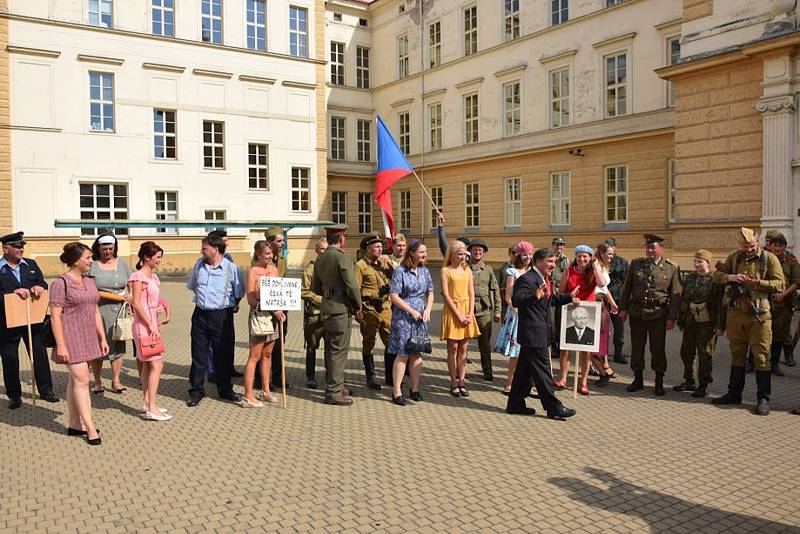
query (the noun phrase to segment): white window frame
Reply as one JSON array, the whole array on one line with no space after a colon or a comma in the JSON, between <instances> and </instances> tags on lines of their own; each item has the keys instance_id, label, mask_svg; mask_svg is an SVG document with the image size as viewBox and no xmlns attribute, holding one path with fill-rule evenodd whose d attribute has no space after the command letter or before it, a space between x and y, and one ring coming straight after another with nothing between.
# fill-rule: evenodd
<instances>
[{"instance_id":1,"label":"white window frame","mask_svg":"<svg viewBox=\"0 0 800 534\"><path fill-rule=\"evenodd\" d=\"M200 22L201 41L206 43L217 44L224 44L224 0L200 0L200 13L201 17ZM214 16L214 7L217 3L219 7L219 14ZM208 34L204 29L203 25L208 20L209 28ZM219 30L214 30L215 22L219 23ZM208 5L208 13L203 12Z\"/></svg>"},{"instance_id":2,"label":"white window frame","mask_svg":"<svg viewBox=\"0 0 800 534\"><path fill-rule=\"evenodd\" d=\"M432 186L430 189L431 198L433 202L430 211L430 228L433 229L438 226L437 211L441 211L443 207L443 186Z\"/></svg>"},{"instance_id":3,"label":"white window frame","mask_svg":"<svg viewBox=\"0 0 800 534\"><path fill-rule=\"evenodd\" d=\"M178 155L177 150L177 111L171 109L153 108L153 158L157 160L177 160ZM159 157L159 143L163 149L163 153ZM169 149L172 148L173 156L169 155ZM162 120L157 119L160 113L162 116ZM172 126L172 132L169 131L170 122ZM169 114L172 114L172 121L169 120ZM162 126L159 131L159 124ZM172 145L170 148L170 140Z\"/></svg>"},{"instance_id":4,"label":"white window frame","mask_svg":"<svg viewBox=\"0 0 800 534\"><path fill-rule=\"evenodd\" d=\"M309 54L308 51L309 44L308 37L308 29L309 19L308 14L309 10L305 7L296 5L289 5L289 54L295 57L302 57L307 58ZM305 14L301 20L300 14ZM301 30L301 25L305 27Z\"/></svg>"},{"instance_id":5,"label":"white window frame","mask_svg":"<svg viewBox=\"0 0 800 534\"><path fill-rule=\"evenodd\" d=\"M480 138L479 131L479 126L480 108L478 91L464 94L462 98L462 111L464 131L463 139L465 144L471 144L479 142ZM474 107L471 103L474 98Z\"/></svg>"},{"instance_id":6,"label":"white window frame","mask_svg":"<svg viewBox=\"0 0 800 534\"><path fill-rule=\"evenodd\" d=\"M210 208L208 209L204 209L204 220L208 222L222 222L227 221L227 210L221 209ZM214 226L210 227L206 227L204 232L208 233L215 230L220 230L224 229L224 226Z\"/></svg>"},{"instance_id":7,"label":"white window frame","mask_svg":"<svg viewBox=\"0 0 800 534\"><path fill-rule=\"evenodd\" d=\"M370 48L366 47L358 46L356 48L356 74L357 88L368 89L370 88Z\"/></svg>"},{"instance_id":8,"label":"white window frame","mask_svg":"<svg viewBox=\"0 0 800 534\"><path fill-rule=\"evenodd\" d=\"M628 88L630 84L630 75L629 51L626 49L603 55L603 108L605 118L612 118L627 115L631 113L630 98L630 92ZM614 59L614 83L608 83L609 71L609 60ZM619 83L620 59L624 56L624 81ZM610 95L613 91L613 113L609 111ZM624 97L620 98L620 92L624 92ZM619 109L624 106L623 110Z\"/></svg>"},{"instance_id":9,"label":"white window frame","mask_svg":"<svg viewBox=\"0 0 800 534\"><path fill-rule=\"evenodd\" d=\"M478 52L478 10L477 5L473 4L462 9L463 47L463 55L468 56Z\"/></svg>"},{"instance_id":10,"label":"white window frame","mask_svg":"<svg viewBox=\"0 0 800 534\"><path fill-rule=\"evenodd\" d=\"M263 51L267 51L267 4L266 0L245 0L246 4L245 9L246 13L245 24L245 33L246 47L251 50ZM259 23L258 16L259 14L263 16L263 21ZM261 11L258 10L258 6L261 6ZM253 36L249 35L252 29Z\"/></svg>"},{"instance_id":11,"label":"white window frame","mask_svg":"<svg viewBox=\"0 0 800 534\"><path fill-rule=\"evenodd\" d=\"M270 191L270 177L269 170L270 166L269 153L269 143L248 142L246 146L247 150L248 191Z\"/></svg>"},{"instance_id":12,"label":"white window frame","mask_svg":"<svg viewBox=\"0 0 800 534\"><path fill-rule=\"evenodd\" d=\"M405 156L410 154L411 124L410 119L410 111L403 111L398 113L397 117L398 119L398 145Z\"/></svg>"},{"instance_id":13,"label":"white window frame","mask_svg":"<svg viewBox=\"0 0 800 534\"><path fill-rule=\"evenodd\" d=\"M549 186L550 198L550 226L568 226L571 222L571 204L570 200L571 186L571 173L567 171L550 172L550 182Z\"/></svg>"},{"instance_id":14,"label":"white window frame","mask_svg":"<svg viewBox=\"0 0 800 534\"><path fill-rule=\"evenodd\" d=\"M569 0L549 0L551 17L550 18L551 26L556 26L569 21Z\"/></svg>"},{"instance_id":15,"label":"white window frame","mask_svg":"<svg viewBox=\"0 0 800 534\"><path fill-rule=\"evenodd\" d=\"M226 162L225 153L225 122L212 120L202 120L202 127L203 143L202 141L203 152L202 156L203 160L203 170L224 170ZM205 141L206 131L206 124L211 124L211 142ZM211 165L206 167L206 158L211 157ZM221 140L219 143L216 139L216 135L221 135ZM217 154L217 148L221 149L221 154ZM211 149L208 156L206 149ZM216 163L219 159L219 165Z\"/></svg>"},{"instance_id":16,"label":"white window frame","mask_svg":"<svg viewBox=\"0 0 800 534\"><path fill-rule=\"evenodd\" d=\"M667 159L667 194L668 222L672 223L676 221L675 213L677 202L677 193L676 195L677 190L675 182L677 173L677 160L673 158Z\"/></svg>"},{"instance_id":17,"label":"white window frame","mask_svg":"<svg viewBox=\"0 0 800 534\"><path fill-rule=\"evenodd\" d=\"M360 162L371 162L371 127L372 121L365 119L357 119L357 160Z\"/></svg>"},{"instance_id":18,"label":"white window frame","mask_svg":"<svg viewBox=\"0 0 800 534\"><path fill-rule=\"evenodd\" d=\"M397 66L397 72L398 80L409 76L409 37L407 33L405 33L398 36L396 40Z\"/></svg>"},{"instance_id":19,"label":"white window frame","mask_svg":"<svg viewBox=\"0 0 800 534\"><path fill-rule=\"evenodd\" d=\"M151 31L153 35L171 37L175 36L175 0L151 0ZM167 15L171 17L171 22L166 22ZM156 13L159 14L160 21L156 21ZM171 2L171 7L167 7L167 2ZM156 25L159 25L159 31L156 31ZM156 6L154 2L160 3Z\"/></svg>"},{"instance_id":20,"label":"white window frame","mask_svg":"<svg viewBox=\"0 0 800 534\"><path fill-rule=\"evenodd\" d=\"M94 132L116 132L115 103L115 77L114 73L105 71L95 71L93 70L88 72L89 76L89 100L90 130ZM98 87L98 98L92 98L92 87ZM92 109L93 104L99 106L99 115L93 114ZM97 75L99 85L93 85L92 80L92 75ZM110 115L111 125L110 129L105 127L106 120ZM97 129L94 125L93 117L98 117L99 120ZM105 94L106 90L110 90L110 101ZM110 110L110 114L106 113Z\"/></svg>"},{"instance_id":21,"label":"white window frame","mask_svg":"<svg viewBox=\"0 0 800 534\"><path fill-rule=\"evenodd\" d=\"M571 70L569 66L564 66L549 71L548 75L549 97L549 104L550 127L555 128L569 125L571 121ZM559 91L557 97L555 91L557 82ZM566 83L564 83L564 74L566 74ZM566 96L563 94L566 89Z\"/></svg>"},{"instance_id":22,"label":"white window frame","mask_svg":"<svg viewBox=\"0 0 800 534\"><path fill-rule=\"evenodd\" d=\"M293 166L291 167L290 200L290 204L289 208L291 213L311 213L311 169L307 166Z\"/></svg>"},{"instance_id":23,"label":"white window frame","mask_svg":"<svg viewBox=\"0 0 800 534\"><path fill-rule=\"evenodd\" d=\"M123 182L79 182L79 213L81 219L105 220L112 221L128 220L130 207L129 190L128 184ZM90 228L81 228L81 236L95 236L110 230L101 226ZM98 187L108 186L108 206L98 206ZM116 235L128 235L128 228L118 228L111 231ZM88 197L92 198L92 206L84 206L82 199ZM117 206L117 198L125 198L124 206ZM84 194L84 188L91 187L91 194ZM123 188L124 195L117 195L117 188Z\"/></svg>"},{"instance_id":24,"label":"white window frame","mask_svg":"<svg viewBox=\"0 0 800 534\"><path fill-rule=\"evenodd\" d=\"M178 204L179 193L175 190L157 190L154 192L155 200L155 219L165 221L178 220L178 210L179 202ZM168 235L178 235L178 228L165 228L161 227L156 229L156 233ZM170 204L174 204L174 208L170 208ZM171 196L174 198L169 198Z\"/></svg>"},{"instance_id":25,"label":"white window frame","mask_svg":"<svg viewBox=\"0 0 800 534\"><path fill-rule=\"evenodd\" d=\"M399 213L399 228L402 232L406 232L410 231L411 225L411 190L401 190L399 193L399 204L400 208Z\"/></svg>"},{"instance_id":26,"label":"white window frame","mask_svg":"<svg viewBox=\"0 0 800 534\"><path fill-rule=\"evenodd\" d=\"M330 121L330 160L346 160L346 120L344 117L336 116L331 116Z\"/></svg>"},{"instance_id":27,"label":"white window frame","mask_svg":"<svg viewBox=\"0 0 800 534\"><path fill-rule=\"evenodd\" d=\"M520 37L520 0L504 0L504 41L507 42L514 40Z\"/></svg>"},{"instance_id":28,"label":"white window frame","mask_svg":"<svg viewBox=\"0 0 800 534\"><path fill-rule=\"evenodd\" d=\"M504 180L504 228L522 228L522 193L521 189L522 181L520 176L506 177Z\"/></svg>"},{"instance_id":29,"label":"white window frame","mask_svg":"<svg viewBox=\"0 0 800 534\"><path fill-rule=\"evenodd\" d=\"M519 135L522 131L522 90L521 79L517 79L502 84L503 126L503 136L509 136ZM516 95L513 90L516 85ZM514 101L516 96L516 103Z\"/></svg>"},{"instance_id":30,"label":"white window frame","mask_svg":"<svg viewBox=\"0 0 800 534\"><path fill-rule=\"evenodd\" d=\"M87 18L88 24L92 26L110 29L114 27L113 6L113 0L88 0L87 5Z\"/></svg>"},{"instance_id":31,"label":"white window frame","mask_svg":"<svg viewBox=\"0 0 800 534\"><path fill-rule=\"evenodd\" d=\"M336 224L347 224L347 192L339 191L333 191L331 194L331 220Z\"/></svg>"},{"instance_id":32,"label":"white window frame","mask_svg":"<svg viewBox=\"0 0 800 534\"><path fill-rule=\"evenodd\" d=\"M368 234L372 232L373 224L372 203L373 205L373 194L368 192L359 192L357 201L358 225L358 233L362 235Z\"/></svg>"},{"instance_id":33,"label":"white window frame","mask_svg":"<svg viewBox=\"0 0 800 534\"><path fill-rule=\"evenodd\" d=\"M429 141L429 147L431 151L441 150L443 137L442 132L442 102L433 102L428 105L428 119Z\"/></svg>"},{"instance_id":34,"label":"white window frame","mask_svg":"<svg viewBox=\"0 0 800 534\"><path fill-rule=\"evenodd\" d=\"M612 224L627 223L629 206L628 201L629 184L628 165L614 165L605 167L603 172L604 194L604 220L606 224ZM614 191L609 190L610 174L614 174L613 179L615 183ZM624 191L619 191L620 173L624 182ZM608 217L609 209L614 209L615 214L613 219ZM610 204L610 199L614 199L614 206L612 208ZM623 199L622 205L624 206L620 207L619 199ZM624 212L624 217L620 217L620 211Z\"/></svg>"},{"instance_id":35,"label":"white window frame","mask_svg":"<svg viewBox=\"0 0 800 534\"><path fill-rule=\"evenodd\" d=\"M429 68L435 68L441 65L441 20L431 22L428 26L428 39L429 43L428 47L429 63Z\"/></svg>"},{"instance_id":36,"label":"white window frame","mask_svg":"<svg viewBox=\"0 0 800 534\"><path fill-rule=\"evenodd\" d=\"M666 38L666 65L670 66L675 64L680 58L681 43L680 45L681 35L674 35ZM676 94L675 83L671 80L667 80L667 107L675 107L676 101ZM672 44L676 42L678 47L677 52L677 58L673 55Z\"/></svg>"},{"instance_id":37,"label":"white window frame","mask_svg":"<svg viewBox=\"0 0 800 534\"><path fill-rule=\"evenodd\" d=\"M333 85L345 86L345 42L330 41L330 59L329 63L330 67L330 83Z\"/></svg>"},{"instance_id":38,"label":"white window frame","mask_svg":"<svg viewBox=\"0 0 800 534\"><path fill-rule=\"evenodd\" d=\"M465 210L464 214L465 228L470 228L474 229L480 227L480 189L479 182L469 182L464 184L464 200Z\"/></svg>"}]
</instances>

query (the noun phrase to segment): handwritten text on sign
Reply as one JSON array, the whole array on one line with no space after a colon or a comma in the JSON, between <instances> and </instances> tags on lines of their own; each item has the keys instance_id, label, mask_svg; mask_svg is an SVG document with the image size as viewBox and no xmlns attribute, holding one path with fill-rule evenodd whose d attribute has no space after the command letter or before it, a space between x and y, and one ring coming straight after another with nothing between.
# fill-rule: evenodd
<instances>
[{"instance_id":1,"label":"handwritten text on sign","mask_svg":"<svg viewBox=\"0 0 800 534\"><path fill-rule=\"evenodd\" d=\"M260 279L260 310L265 311L288 310L301 310L301 279L270 277L262 276Z\"/></svg>"}]
</instances>

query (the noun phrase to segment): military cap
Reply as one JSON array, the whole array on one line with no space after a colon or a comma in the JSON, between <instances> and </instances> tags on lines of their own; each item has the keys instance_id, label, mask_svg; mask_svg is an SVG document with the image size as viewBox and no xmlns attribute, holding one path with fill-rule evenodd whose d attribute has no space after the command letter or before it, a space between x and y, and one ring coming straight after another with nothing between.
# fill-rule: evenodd
<instances>
[{"instance_id":1,"label":"military cap","mask_svg":"<svg viewBox=\"0 0 800 534\"><path fill-rule=\"evenodd\" d=\"M738 243L742 246L751 244L755 239L755 235L752 229L744 227L741 227L736 236Z\"/></svg>"},{"instance_id":2,"label":"military cap","mask_svg":"<svg viewBox=\"0 0 800 534\"><path fill-rule=\"evenodd\" d=\"M713 257L712 253L709 251L704 249L700 249L695 253L694 257L700 259L705 260L709 265Z\"/></svg>"},{"instance_id":3,"label":"military cap","mask_svg":"<svg viewBox=\"0 0 800 534\"><path fill-rule=\"evenodd\" d=\"M360 244L360 248L364 250L369 246L375 243L383 243L382 239L378 234L374 234L364 237Z\"/></svg>"},{"instance_id":4,"label":"military cap","mask_svg":"<svg viewBox=\"0 0 800 534\"><path fill-rule=\"evenodd\" d=\"M330 236L343 234L347 231L348 227L346 224L332 224L334 225L326 226L324 229L329 237Z\"/></svg>"},{"instance_id":5,"label":"military cap","mask_svg":"<svg viewBox=\"0 0 800 534\"><path fill-rule=\"evenodd\" d=\"M280 227L269 227L264 233L265 239L269 240L273 239L280 235L284 235L284 229Z\"/></svg>"},{"instance_id":6,"label":"military cap","mask_svg":"<svg viewBox=\"0 0 800 534\"><path fill-rule=\"evenodd\" d=\"M0 237L0 241L4 245L8 245L14 247L20 247L25 245L27 243L23 239L24 234L22 231L13 233Z\"/></svg>"},{"instance_id":7,"label":"military cap","mask_svg":"<svg viewBox=\"0 0 800 534\"><path fill-rule=\"evenodd\" d=\"M785 236L780 232L772 230L768 231L765 239L769 242L781 244L785 245L789 243L788 242Z\"/></svg>"},{"instance_id":8,"label":"military cap","mask_svg":"<svg viewBox=\"0 0 800 534\"><path fill-rule=\"evenodd\" d=\"M485 242L485 241L480 238L477 238L467 243L467 248L470 249L473 247L478 246L483 248L484 252L488 252L488 247Z\"/></svg>"},{"instance_id":9,"label":"military cap","mask_svg":"<svg viewBox=\"0 0 800 534\"><path fill-rule=\"evenodd\" d=\"M208 233L208 237L216 236L217 237L223 238L228 236L227 231L223 229L215 229Z\"/></svg>"},{"instance_id":10,"label":"military cap","mask_svg":"<svg viewBox=\"0 0 800 534\"><path fill-rule=\"evenodd\" d=\"M564 238L560 236L555 236L557 237L554 237L551 243L551 244L556 245L566 245L566 242Z\"/></svg>"},{"instance_id":11,"label":"military cap","mask_svg":"<svg viewBox=\"0 0 800 534\"><path fill-rule=\"evenodd\" d=\"M617 241L613 236L612 237L608 237L604 242L613 247L616 247L618 242Z\"/></svg>"},{"instance_id":12,"label":"military cap","mask_svg":"<svg viewBox=\"0 0 800 534\"><path fill-rule=\"evenodd\" d=\"M662 237L652 234L644 234L643 238L644 237L646 245L654 245L658 244L658 245L662 244L665 239Z\"/></svg>"},{"instance_id":13,"label":"military cap","mask_svg":"<svg viewBox=\"0 0 800 534\"><path fill-rule=\"evenodd\" d=\"M465 244L465 246L469 249L471 243L470 239L465 236L461 236L456 239L456 240L461 242Z\"/></svg>"}]
</instances>

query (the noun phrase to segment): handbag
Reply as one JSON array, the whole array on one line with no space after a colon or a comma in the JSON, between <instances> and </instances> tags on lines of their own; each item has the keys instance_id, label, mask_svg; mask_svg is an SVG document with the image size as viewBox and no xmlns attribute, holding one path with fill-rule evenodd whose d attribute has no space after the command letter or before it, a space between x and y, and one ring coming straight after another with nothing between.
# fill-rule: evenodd
<instances>
[{"instance_id":1,"label":"handbag","mask_svg":"<svg viewBox=\"0 0 800 534\"><path fill-rule=\"evenodd\" d=\"M112 339L115 341L127 341L133 339L133 318L131 308L129 302L124 302L120 307L112 331Z\"/></svg>"},{"instance_id":2,"label":"handbag","mask_svg":"<svg viewBox=\"0 0 800 534\"><path fill-rule=\"evenodd\" d=\"M404 351L406 355L423 354L432 354L432 344L422 321L418 321L412 324L412 329L410 338L406 342ZM418 323L420 326L415 328Z\"/></svg>"},{"instance_id":3,"label":"handbag","mask_svg":"<svg viewBox=\"0 0 800 534\"><path fill-rule=\"evenodd\" d=\"M249 332L251 336L260 337L274 335L275 331L272 313L268 311L263 311L256 309L252 309L249 316Z\"/></svg>"},{"instance_id":4,"label":"handbag","mask_svg":"<svg viewBox=\"0 0 800 534\"><path fill-rule=\"evenodd\" d=\"M139 339L139 346L142 358L150 358L161 354L165 351L163 335L157 338L159 339L154 339L154 336L151 334L146 336L141 336Z\"/></svg>"}]
</instances>

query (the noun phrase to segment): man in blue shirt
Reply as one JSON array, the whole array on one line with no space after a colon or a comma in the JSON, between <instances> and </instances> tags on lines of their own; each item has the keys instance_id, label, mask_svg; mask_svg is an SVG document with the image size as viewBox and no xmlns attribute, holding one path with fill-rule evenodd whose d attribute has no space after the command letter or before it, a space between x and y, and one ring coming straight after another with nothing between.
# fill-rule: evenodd
<instances>
[{"instance_id":1,"label":"man in blue shirt","mask_svg":"<svg viewBox=\"0 0 800 534\"><path fill-rule=\"evenodd\" d=\"M241 402L241 397L233 392L231 381L231 372L234 349L234 333L231 327L232 316L244 294L244 286L237 267L225 257L225 244L222 238L217 235L210 235L202 239L201 257L194 266L186 286L193 291L196 306L191 319L191 342L192 362L190 370L190 385L188 407L197 406L205 395L204 383L209 359L213 358L216 370L217 388L220 399L236 403Z\"/></svg>"},{"instance_id":2,"label":"man in blue shirt","mask_svg":"<svg viewBox=\"0 0 800 534\"><path fill-rule=\"evenodd\" d=\"M23 257L25 245L22 231L1 237L3 255L0 259L0 294L14 293L23 299L39 298L48 287L42 272L34 260ZM3 374L6 392L10 400L9 409L20 408L22 391L19 375L19 364L18 349L21 338L28 349L29 340L26 327L6 328L4 300L0 297L0 355L2 359ZM33 353L36 384L41 398L49 402L58 402L59 398L54 394L47 352L42 342L40 332L41 324L32 325Z\"/></svg>"}]
</instances>

